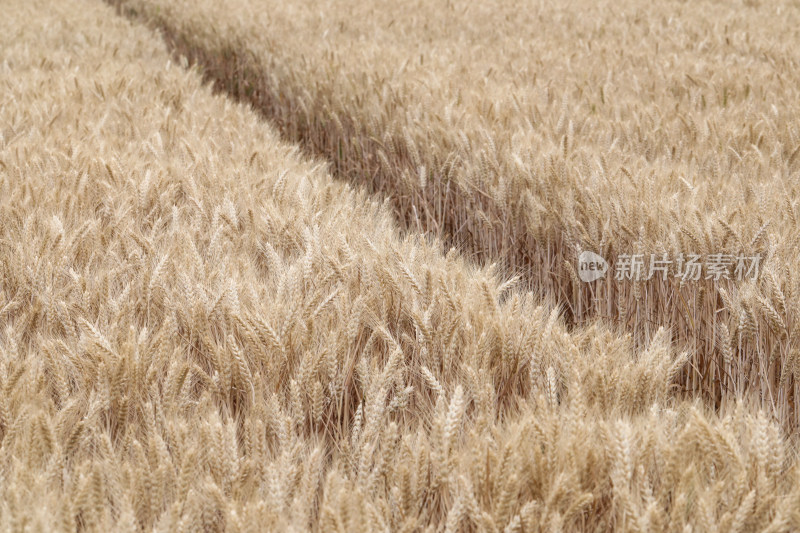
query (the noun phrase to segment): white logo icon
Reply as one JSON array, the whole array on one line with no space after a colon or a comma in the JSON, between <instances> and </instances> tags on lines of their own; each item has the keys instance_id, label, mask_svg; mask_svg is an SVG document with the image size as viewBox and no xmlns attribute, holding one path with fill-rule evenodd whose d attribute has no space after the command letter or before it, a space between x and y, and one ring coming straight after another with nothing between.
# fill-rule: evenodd
<instances>
[{"instance_id":1,"label":"white logo icon","mask_svg":"<svg viewBox=\"0 0 800 533\"><path fill-rule=\"evenodd\" d=\"M608 264L605 259L597 254L590 251L584 251L579 255L578 266L578 274L580 279L584 282L590 282L604 277L608 269Z\"/></svg>"}]
</instances>

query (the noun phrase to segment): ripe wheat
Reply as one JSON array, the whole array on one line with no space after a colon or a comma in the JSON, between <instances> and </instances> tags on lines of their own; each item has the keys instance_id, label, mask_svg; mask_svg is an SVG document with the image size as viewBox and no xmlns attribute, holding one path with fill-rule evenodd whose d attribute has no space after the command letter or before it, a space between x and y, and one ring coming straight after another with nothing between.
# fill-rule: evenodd
<instances>
[{"instance_id":1,"label":"ripe wheat","mask_svg":"<svg viewBox=\"0 0 800 533\"><path fill-rule=\"evenodd\" d=\"M645 343L602 323L568 329L555 307L518 288L491 268L478 268L454 252L442 255L439 242L401 234L388 207L332 178L322 166L306 159L248 109L204 88L200 75L175 63L157 36L125 20L98 0L9 0L0 23L0 443L0 527L5 530L64 531L406 531L701 530L797 530L800 486L793 442L759 406L729 402L719 413L676 397L670 388L689 355L672 350L668 333L661 329Z\"/></svg>"},{"instance_id":2,"label":"ripe wheat","mask_svg":"<svg viewBox=\"0 0 800 533\"><path fill-rule=\"evenodd\" d=\"M669 329L679 348L691 351L691 360L677 379L686 392L716 405L748 394L790 429L800 422L794 373L785 373L790 354L798 349L796 252L800 133L796 127L800 64L796 57L800 13L794 1L726 3L672 1L651 6L640 1L519 2L512 0L396 3L343 0L264 1L110 0L125 12L143 17L161 29L176 51L201 64L206 77L228 93L248 101L278 125L283 134L330 160L333 173L392 198L395 214L410 230L431 232L483 262L499 262L509 275L520 274L533 289L557 296L572 324L605 318L631 331L640 347L662 326ZM582 284L573 273L580 251L590 250L612 259L619 254L761 254L764 275L755 283L660 280ZM723 341L748 368L723 371L725 353L717 340L723 324L730 334ZM719 288L727 290L731 302L723 301Z\"/></svg>"}]
</instances>

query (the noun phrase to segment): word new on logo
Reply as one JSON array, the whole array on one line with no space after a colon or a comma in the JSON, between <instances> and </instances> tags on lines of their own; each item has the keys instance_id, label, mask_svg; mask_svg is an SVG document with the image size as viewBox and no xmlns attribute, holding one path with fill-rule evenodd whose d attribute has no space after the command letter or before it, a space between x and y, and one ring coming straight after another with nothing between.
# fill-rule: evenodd
<instances>
[{"instance_id":1,"label":"word new on logo","mask_svg":"<svg viewBox=\"0 0 800 533\"><path fill-rule=\"evenodd\" d=\"M590 282L604 277L608 269L608 264L604 258L593 252L589 251L584 251L579 255L578 266L578 277L584 282Z\"/></svg>"}]
</instances>

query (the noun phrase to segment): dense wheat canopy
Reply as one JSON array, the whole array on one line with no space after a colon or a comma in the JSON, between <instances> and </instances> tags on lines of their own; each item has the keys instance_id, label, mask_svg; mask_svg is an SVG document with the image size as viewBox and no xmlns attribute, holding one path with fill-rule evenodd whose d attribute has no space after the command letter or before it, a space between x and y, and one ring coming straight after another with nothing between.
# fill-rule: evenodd
<instances>
[{"instance_id":1,"label":"dense wheat canopy","mask_svg":"<svg viewBox=\"0 0 800 533\"><path fill-rule=\"evenodd\" d=\"M519 29L545 16L560 22L542 28L542 37L571 47L563 31L623 32L618 20L605 29L546 4L516 20L509 11L447 4L464 29L463 43L486 40L467 64L435 7L421 3L415 19L394 19L392 5L319 4L320 10L350 10L350 25L331 15L316 19L302 2L280 8L263 21L242 1L221 10L213 4L130 2L124 12L171 24L168 41L184 40L182 51L274 105L274 127L253 109L203 84L203 75L150 30L99 0L6 0L0 25L0 526L6 531L712 531L788 531L800 529L800 472L786 410L793 377L771 375L787 357L779 351L768 369L753 364L756 386L782 394L769 406L739 389L719 403L709 402L715 378L696 366L708 353L673 340L679 325L664 313L644 334L632 320L610 321L586 309L579 322L563 310L579 301L544 279L531 292L534 263L510 277L506 227L490 247L478 224L471 242L449 230L462 209L481 209L489 227L498 216L554 248L536 261L566 260L583 226L550 203L567 197L578 212L591 193L616 198L616 225L648 213L634 203L649 197L652 209L669 209L668 195L714 232L714 213L739 213L773 197L775 180L784 179L788 208L759 210L759 223L774 222L775 242L765 243L739 215L727 223L752 245L770 250L770 274L762 285L720 291L751 320L752 302L764 302L790 328L793 282L777 266L790 264L793 160L764 146L738 150L745 163L764 167L752 180L692 175L710 142L733 142L746 128L702 140L696 160L670 155L697 187L693 197L659 173L645 184L617 179L614 168L651 174L668 156L658 147L671 130L643 129L636 141L630 129L650 108L641 86L619 86L632 99L616 144L605 128L622 107L595 111L606 118L566 118L559 127L535 87L519 105L535 122L525 126L512 111L503 85L521 74L530 58L500 22ZM750 386L738 372L764 349L784 350L794 337L747 323L756 340L728 349L726 387ZM763 143L787 142L794 135L789 117L763 122L743 114L737 118L765 131ZM591 167L604 138L619 147L602 174L580 175L578 160ZM341 39L384 47L398 35L407 35L383 61L379 47L351 57ZM785 79L752 90L773 94L786 107L794 90ZM566 88L572 75L596 76L587 57L562 66ZM314 159L302 145L330 157L321 146L353 139L330 164ZM439 118L439 97L454 97L460 75L470 79L460 100ZM337 80L322 77L327 38L342 44L326 71ZM491 67L492 42L519 53ZM359 113L396 99L372 125ZM511 152L521 157L520 175L501 173ZM739 204L717 193L722 181L744 194ZM438 40L421 47L423 20L437 30ZM400 128L368 145L360 144L388 123ZM402 177L416 157L431 172ZM269 34L277 23L304 49ZM478 86L484 68L496 68L501 77ZM535 224L520 201L541 203ZM363 176L382 152L388 168ZM376 93L358 93L352 82L359 76ZM244 72L241 37L253 38ZM486 175L468 174L483 152ZM282 139L294 123L301 146ZM451 149L463 152L449 163L436 162ZM637 151L638 142L654 146L650 159ZM649 232L637 237L644 248L657 242ZM690 104L688 123L706 116ZM562 114L578 93L564 92ZM429 63L450 69L435 79ZM539 164L556 174L528 174ZM697 388L680 391L687 374ZM351 172L355 185L334 178ZM437 207L444 186L452 196ZM555 63L543 48L538 61Z\"/></svg>"},{"instance_id":2,"label":"dense wheat canopy","mask_svg":"<svg viewBox=\"0 0 800 533\"><path fill-rule=\"evenodd\" d=\"M800 355L796 330L798 282L796 254L800 157L800 57L800 11L795 1L756 2L526 1L361 2L357 0L240 0L216 1L113 0L125 12L164 30L176 50L200 62L217 86L253 104L280 127L284 134L332 160L334 173L391 197L396 215L409 229L436 234L482 262L499 262L507 272L559 299L568 322L581 323L601 317L631 331L637 344L646 344L659 327L667 327L678 346L691 352L691 361L678 380L684 390L716 405L747 393L790 428L797 425L795 376ZM660 280L582 284L575 272L580 251L589 249L612 260L621 254L759 255L762 273L755 282Z\"/></svg>"}]
</instances>

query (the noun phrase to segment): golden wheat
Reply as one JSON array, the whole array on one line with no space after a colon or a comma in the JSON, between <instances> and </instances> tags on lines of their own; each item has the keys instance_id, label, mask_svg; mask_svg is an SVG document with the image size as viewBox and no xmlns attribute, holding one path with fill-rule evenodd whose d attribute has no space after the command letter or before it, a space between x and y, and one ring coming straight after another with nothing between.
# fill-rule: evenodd
<instances>
[{"instance_id":1,"label":"golden wheat","mask_svg":"<svg viewBox=\"0 0 800 533\"><path fill-rule=\"evenodd\" d=\"M800 496L794 442L766 412L744 402L728 403L720 413L675 397L670 387L689 355L672 351L666 330L639 344L630 334L599 323L568 330L554 306L518 289L491 268L477 268L453 252L442 256L438 242L400 234L388 207L334 180L321 166L303 158L250 110L204 88L199 74L174 62L158 37L118 16L98 0L13 0L5 5L0 34L4 54L0 68L0 328L0 527L12 531L176 531L575 530L798 529ZM755 291L744 313L761 301Z\"/></svg>"},{"instance_id":2,"label":"golden wheat","mask_svg":"<svg viewBox=\"0 0 800 533\"><path fill-rule=\"evenodd\" d=\"M530 287L558 296L567 319L576 324L602 317L627 327L642 347L660 326L667 327L680 347L691 351L691 360L678 379L684 390L712 402L750 395L790 429L800 420L793 398L799 393L793 378L781 384L777 379L798 342L793 327L799 312L790 295L797 293L795 244L798 238L796 204L800 136L796 127L798 93L797 30L800 12L793 1L753 3L668 2L645 7L637 0L609 2L416 2L411 10L406 4L327 0L323 2L110 0L128 14L140 16L161 28L176 51L201 64L206 77L235 97L248 101L278 125L285 135L329 159L335 174L392 197L395 213L407 228L432 232L484 262L499 261L510 274L521 274ZM579 251L591 250L613 260L618 254L761 254L763 271L776 275L774 285L762 277L750 288L731 280L680 283L674 279L583 284L572 274ZM727 327L738 356L756 371L751 375L739 370L722 382L715 373L725 356L715 339L722 324ZM747 308L747 331L740 331L740 308ZM727 290L733 305L724 303L719 288ZM787 307L780 306L781 294L789 298Z\"/></svg>"}]
</instances>

